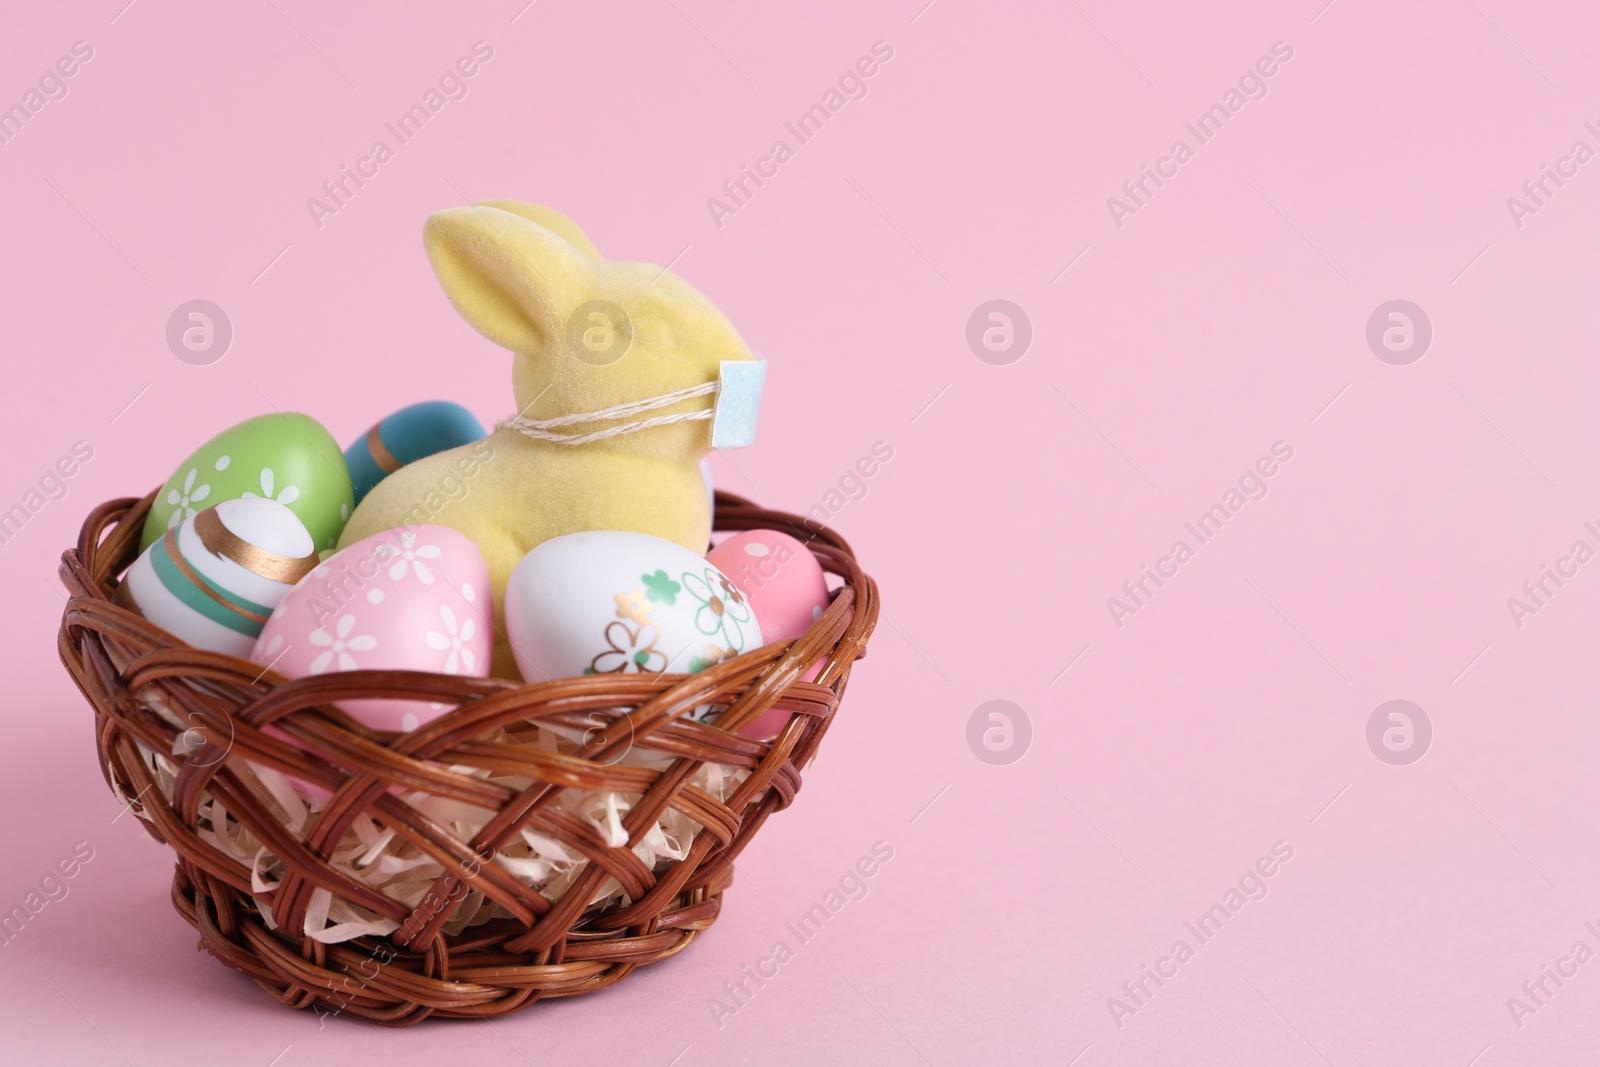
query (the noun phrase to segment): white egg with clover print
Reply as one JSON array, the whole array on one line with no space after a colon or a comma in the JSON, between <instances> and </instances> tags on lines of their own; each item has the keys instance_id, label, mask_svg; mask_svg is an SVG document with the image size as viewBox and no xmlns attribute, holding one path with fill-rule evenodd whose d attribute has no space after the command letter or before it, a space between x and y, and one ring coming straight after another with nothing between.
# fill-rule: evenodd
<instances>
[{"instance_id":1,"label":"white egg with clover print","mask_svg":"<svg viewBox=\"0 0 1600 1067\"><path fill-rule=\"evenodd\" d=\"M761 645L761 628L747 600L730 579L708 561L676 543L646 534L623 531L588 531L546 540L523 557L511 574L504 593L507 638L525 680L536 681L592 673L693 673Z\"/></svg>"},{"instance_id":2,"label":"white egg with clover print","mask_svg":"<svg viewBox=\"0 0 1600 1067\"><path fill-rule=\"evenodd\" d=\"M252 661L291 678L365 669L400 669L483 677L488 675L494 634L492 597L487 567L477 547L461 533L443 526L423 525L379 533L350 545L321 562L283 599L264 626L251 654ZM387 698L340 700L338 706L373 729L409 731L449 710L451 706L426 701Z\"/></svg>"}]
</instances>

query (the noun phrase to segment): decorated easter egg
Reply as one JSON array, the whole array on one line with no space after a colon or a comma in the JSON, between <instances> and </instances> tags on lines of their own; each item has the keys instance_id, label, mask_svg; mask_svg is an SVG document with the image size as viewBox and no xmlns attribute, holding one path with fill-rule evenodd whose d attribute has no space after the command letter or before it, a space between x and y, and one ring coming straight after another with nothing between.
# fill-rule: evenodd
<instances>
[{"instance_id":1,"label":"decorated easter egg","mask_svg":"<svg viewBox=\"0 0 1600 1067\"><path fill-rule=\"evenodd\" d=\"M427 401L408 406L382 419L346 449L344 455L353 484L355 503L359 503L378 482L401 467L424 457L479 440L485 436L485 430L476 417L464 407L448 401Z\"/></svg>"},{"instance_id":2,"label":"decorated easter egg","mask_svg":"<svg viewBox=\"0 0 1600 1067\"><path fill-rule=\"evenodd\" d=\"M272 612L291 591L292 587L318 564L312 536L292 510L277 501L259 498L227 500L202 510L166 532L137 558L116 592L115 601L138 612L154 624L195 647L242 657L249 655Z\"/></svg>"},{"instance_id":3,"label":"decorated easter egg","mask_svg":"<svg viewBox=\"0 0 1600 1067\"><path fill-rule=\"evenodd\" d=\"M750 603L760 621L763 644L795 638L806 632L827 606L829 595L823 570L814 555L799 540L779 531L758 529L739 532L723 541L707 553L707 560L729 577Z\"/></svg>"},{"instance_id":4,"label":"decorated easter egg","mask_svg":"<svg viewBox=\"0 0 1600 1067\"><path fill-rule=\"evenodd\" d=\"M299 517L319 549L333 546L354 505L348 470L336 442L321 424L306 415L273 413L246 420L212 438L182 462L158 493L146 521L140 547L147 548L167 530L192 517L201 509L231 499L262 498L284 504Z\"/></svg>"},{"instance_id":5,"label":"decorated easter egg","mask_svg":"<svg viewBox=\"0 0 1600 1067\"><path fill-rule=\"evenodd\" d=\"M250 653L254 662L292 678L359 669L402 669L482 677L488 674L494 634L492 596L486 563L474 543L453 528L421 525L379 533L350 545L321 562L276 606ZM340 701L339 707L375 730L411 730L449 710L451 705L414 700L384 698Z\"/></svg>"},{"instance_id":6,"label":"decorated easter egg","mask_svg":"<svg viewBox=\"0 0 1600 1067\"><path fill-rule=\"evenodd\" d=\"M672 541L636 532L592 531L563 535L544 542L525 555L512 572L505 590L506 631L518 666L527 681L593 673L694 673L760 644L760 625L744 596L730 580L706 560Z\"/></svg>"},{"instance_id":7,"label":"decorated easter egg","mask_svg":"<svg viewBox=\"0 0 1600 1067\"><path fill-rule=\"evenodd\" d=\"M760 620L763 644L793 639L803 635L821 615L830 601L825 576L815 556L799 540L778 531L758 529L740 532L722 541L707 554L707 560L727 574L751 605ZM741 734L762 739L776 734L788 720L789 712L773 708L739 730ZM820 668L815 666L803 677L811 681Z\"/></svg>"}]
</instances>

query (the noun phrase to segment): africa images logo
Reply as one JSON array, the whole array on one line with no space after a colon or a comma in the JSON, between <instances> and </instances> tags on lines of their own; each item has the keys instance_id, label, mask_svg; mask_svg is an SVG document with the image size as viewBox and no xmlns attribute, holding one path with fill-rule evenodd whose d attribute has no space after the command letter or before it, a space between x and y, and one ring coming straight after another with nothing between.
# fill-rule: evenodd
<instances>
[{"instance_id":1,"label":"africa images logo","mask_svg":"<svg viewBox=\"0 0 1600 1067\"><path fill-rule=\"evenodd\" d=\"M1118 229L1124 228L1124 218L1137 214L1168 181L1177 177L1182 167L1195 157L1198 150L1219 135L1232 118L1243 110L1248 102L1263 100L1269 93L1268 81L1294 57L1294 48L1282 39L1271 45L1271 54L1260 56L1222 95L1221 100L1213 104L1194 119L1184 123L1184 130L1195 140L1192 146L1183 136L1175 140L1166 154L1157 158L1154 165L1141 164L1139 175L1123 182L1122 189L1125 199L1113 196L1106 201L1111 220Z\"/></svg>"}]
</instances>

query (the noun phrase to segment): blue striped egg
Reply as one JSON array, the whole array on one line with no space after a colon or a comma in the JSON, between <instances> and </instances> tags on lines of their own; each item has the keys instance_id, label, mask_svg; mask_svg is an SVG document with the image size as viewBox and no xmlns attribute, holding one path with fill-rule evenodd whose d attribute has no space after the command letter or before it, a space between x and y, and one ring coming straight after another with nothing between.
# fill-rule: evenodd
<instances>
[{"instance_id":1,"label":"blue striped egg","mask_svg":"<svg viewBox=\"0 0 1600 1067\"><path fill-rule=\"evenodd\" d=\"M311 533L290 508L273 500L258 497L223 501L168 530L136 559L113 598L191 646L246 658L272 611L296 583L319 563Z\"/></svg>"},{"instance_id":2,"label":"blue striped egg","mask_svg":"<svg viewBox=\"0 0 1600 1067\"><path fill-rule=\"evenodd\" d=\"M357 505L379 481L402 466L431 455L479 440L487 433L476 417L462 406L448 401L427 401L405 407L382 419L345 450L345 457L354 487Z\"/></svg>"}]
</instances>

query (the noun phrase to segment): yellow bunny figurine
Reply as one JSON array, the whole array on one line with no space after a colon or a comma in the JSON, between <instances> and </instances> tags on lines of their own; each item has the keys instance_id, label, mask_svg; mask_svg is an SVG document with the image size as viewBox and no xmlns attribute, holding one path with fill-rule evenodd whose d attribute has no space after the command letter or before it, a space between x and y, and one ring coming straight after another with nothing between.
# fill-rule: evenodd
<instances>
[{"instance_id":1,"label":"yellow bunny figurine","mask_svg":"<svg viewBox=\"0 0 1600 1067\"><path fill-rule=\"evenodd\" d=\"M452 527L476 542L488 564L503 635L503 591L511 571L529 550L555 536L587 530L627 530L657 535L702 554L709 544L710 520L699 463L719 434L718 444L749 444L764 368L723 314L686 281L652 264L605 260L575 223L548 207L512 201L489 201L435 213L424 226L425 251L446 294L463 317L483 335L515 353L513 379L518 415L491 434L492 457L483 462L483 442L435 454L402 467L378 483L352 515L340 538L340 548L380 531L426 522ZM495 674L518 677L508 648L496 642ZM469 469L465 490L445 499L440 486L457 486Z\"/></svg>"}]
</instances>

